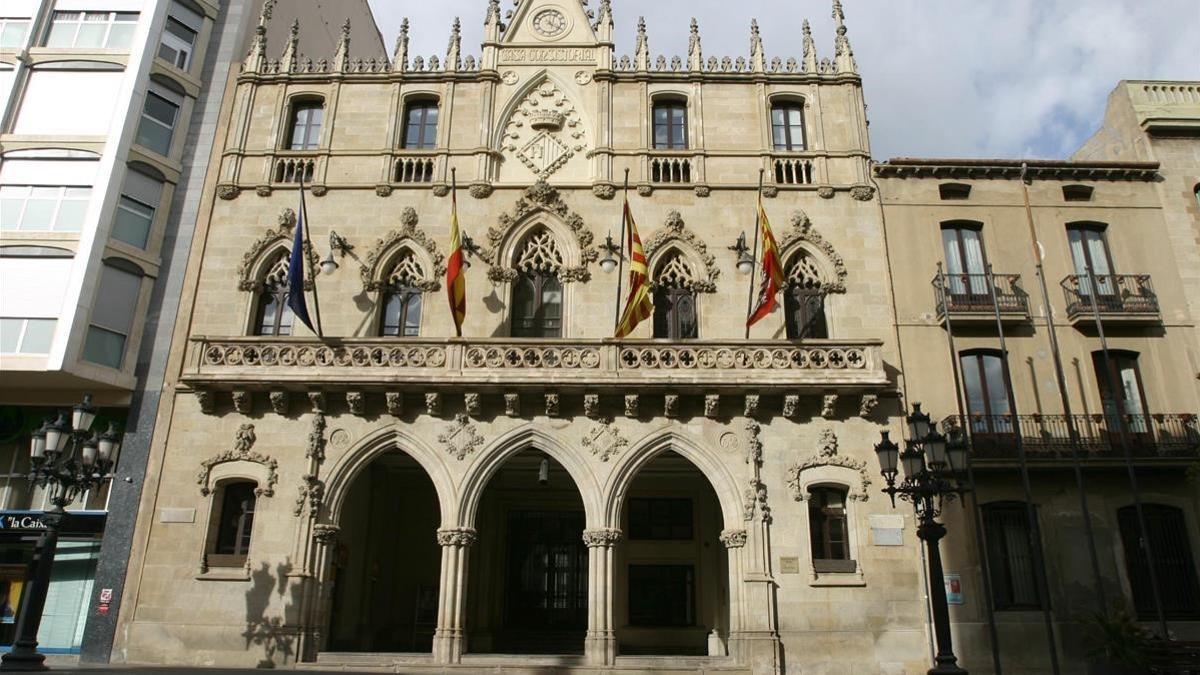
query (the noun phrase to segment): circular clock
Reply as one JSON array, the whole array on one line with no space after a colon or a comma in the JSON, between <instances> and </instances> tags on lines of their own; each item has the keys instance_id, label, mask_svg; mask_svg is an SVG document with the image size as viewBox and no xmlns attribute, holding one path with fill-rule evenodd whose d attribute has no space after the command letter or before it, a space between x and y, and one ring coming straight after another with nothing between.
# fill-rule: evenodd
<instances>
[{"instance_id":1,"label":"circular clock","mask_svg":"<svg viewBox=\"0 0 1200 675\"><path fill-rule=\"evenodd\" d=\"M539 12L533 19L532 25L535 32L540 36L546 38L553 38L561 36L567 30L567 19L562 13L554 9L549 9Z\"/></svg>"}]
</instances>

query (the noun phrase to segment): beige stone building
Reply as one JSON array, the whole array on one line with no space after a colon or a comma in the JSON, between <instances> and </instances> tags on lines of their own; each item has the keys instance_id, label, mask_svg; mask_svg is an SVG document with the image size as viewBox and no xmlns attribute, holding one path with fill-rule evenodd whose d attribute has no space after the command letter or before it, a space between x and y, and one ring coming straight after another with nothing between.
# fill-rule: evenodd
<instances>
[{"instance_id":1,"label":"beige stone building","mask_svg":"<svg viewBox=\"0 0 1200 675\"><path fill-rule=\"evenodd\" d=\"M643 28L632 56L614 54L610 2L523 0L509 17L489 2L482 52L468 56L453 29L447 53L426 60L409 54L405 31L391 60L359 58L345 35L330 56L297 55L295 34L283 44L255 42L228 98L187 275L113 653L125 662L487 670L513 665L597 671L924 672L931 658L922 561L912 513L882 496L873 447L883 429L899 439L908 400L948 417L957 413L945 327L932 288L943 222L983 222L1000 271L1033 280L1018 164L898 161L872 167L861 81L837 1L834 51L822 59L805 25L801 56L772 59L752 26L749 57L719 58L704 54L696 25L686 57L653 57ZM1033 201L1053 282L1072 400L1108 434L1080 301L1064 308L1059 280L1070 272L1066 223L1119 223L1121 269L1152 276L1155 306L1113 318L1112 350L1138 351L1149 403L1139 423L1179 437L1169 454L1145 460L1155 499L1180 507L1195 533L1195 490L1178 477L1183 454L1195 451L1196 366L1172 367L1196 345L1184 282L1176 270L1153 165L1090 163L1034 167ZM620 241L624 178L648 259L656 312L628 340L612 340L621 271L605 241ZM1021 411L1057 413L1042 337L1042 307L1026 283L1022 309L1004 312ZM965 601L955 614L960 646L972 668L988 668L988 635L971 519L949 509L948 569L960 575ZM759 178L788 279L779 309L745 334L744 311L753 281L737 238L754 241ZM456 337L444 287L455 183L459 222L472 240L463 338ZM304 280L324 337L317 337L287 310L290 248L301 222L313 235ZM981 502L1016 499L1004 429L978 452ZM1066 539L1070 506L1055 445L1033 480ZM1104 473L1107 568L1115 598L1128 575L1116 557L1120 475ZM1035 615L1005 615L1003 645L1022 658L1040 625ZM993 348L988 304L956 338L961 349ZM951 299L976 300L977 278L944 281ZM971 189L969 200L943 204L938 188L949 181ZM1063 659L1082 663L1077 633L1062 634ZM1063 184L1091 189L1088 204L1063 203ZM1037 385L1021 389L1028 355ZM1097 463L1115 466L1110 452L1097 450Z\"/></svg>"}]
</instances>

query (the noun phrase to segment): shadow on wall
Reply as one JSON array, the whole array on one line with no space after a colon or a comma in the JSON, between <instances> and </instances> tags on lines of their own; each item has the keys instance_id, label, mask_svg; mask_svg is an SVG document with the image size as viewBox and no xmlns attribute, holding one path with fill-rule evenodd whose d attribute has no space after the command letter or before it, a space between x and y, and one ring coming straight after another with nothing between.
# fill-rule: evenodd
<instances>
[{"instance_id":1,"label":"shadow on wall","mask_svg":"<svg viewBox=\"0 0 1200 675\"><path fill-rule=\"evenodd\" d=\"M273 572L266 562L251 572L251 588L246 594L246 625L243 634L247 651L253 645L261 646L264 655L257 664L257 668L273 668L294 662L296 635L295 627L286 625L285 618L288 609L298 605L299 584L288 585L288 576L294 566L289 562L278 564ZM273 594L278 595L277 602L272 602Z\"/></svg>"}]
</instances>

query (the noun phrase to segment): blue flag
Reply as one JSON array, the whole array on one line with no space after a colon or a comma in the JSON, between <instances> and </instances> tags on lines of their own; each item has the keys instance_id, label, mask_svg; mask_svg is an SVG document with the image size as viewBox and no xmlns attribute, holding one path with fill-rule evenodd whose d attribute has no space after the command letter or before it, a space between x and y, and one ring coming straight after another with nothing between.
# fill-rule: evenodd
<instances>
[{"instance_id":1,"label":"blue flag","mask_svg":"<svg viewBox=\"0 0 1200 675\"><path fill-rule=\"evenodd\" d=\"M305 210L303 202L303 193L301 193L301 206L295 227L295 234L289 262L288 279L289 287L287 305L293 312L294 316L304 323L312 332L320 334L313 326L309 316L305 295L304 282L304 253Z\"/></svg>"}]
</instances>

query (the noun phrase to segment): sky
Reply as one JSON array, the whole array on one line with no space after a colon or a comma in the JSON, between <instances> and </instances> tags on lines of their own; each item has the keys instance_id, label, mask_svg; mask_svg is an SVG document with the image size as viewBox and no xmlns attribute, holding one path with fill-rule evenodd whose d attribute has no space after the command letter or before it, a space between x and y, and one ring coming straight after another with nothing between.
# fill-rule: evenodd
<instances>
[{"instance_id":1,"label":"sky","mask_svg":"<svg viewBox=\"0 0 1200 675\"><path fill-rule=\"evenodd\" d=\"M1196 0L843 0L851 43L863 78L871 125L872 155L881 160L893 157L991 157L1066 158L1093 134L1102 121L1107 97L1121 79L1200 79L1200 3ZM834 31L830 0L613 0L617 54L632 54L638 16L645 16L652 55L686 56L690 16L699 20L704 56L748 56L751 17L759 21L768 58L801 58L801 22L810 19L820 58L833 56ZM411 23L410 55L444 55L454 16L463 18L463 53L478 55L487 0L369 0L389 50L406 15Z\"/></svg>"}]
</instances>

